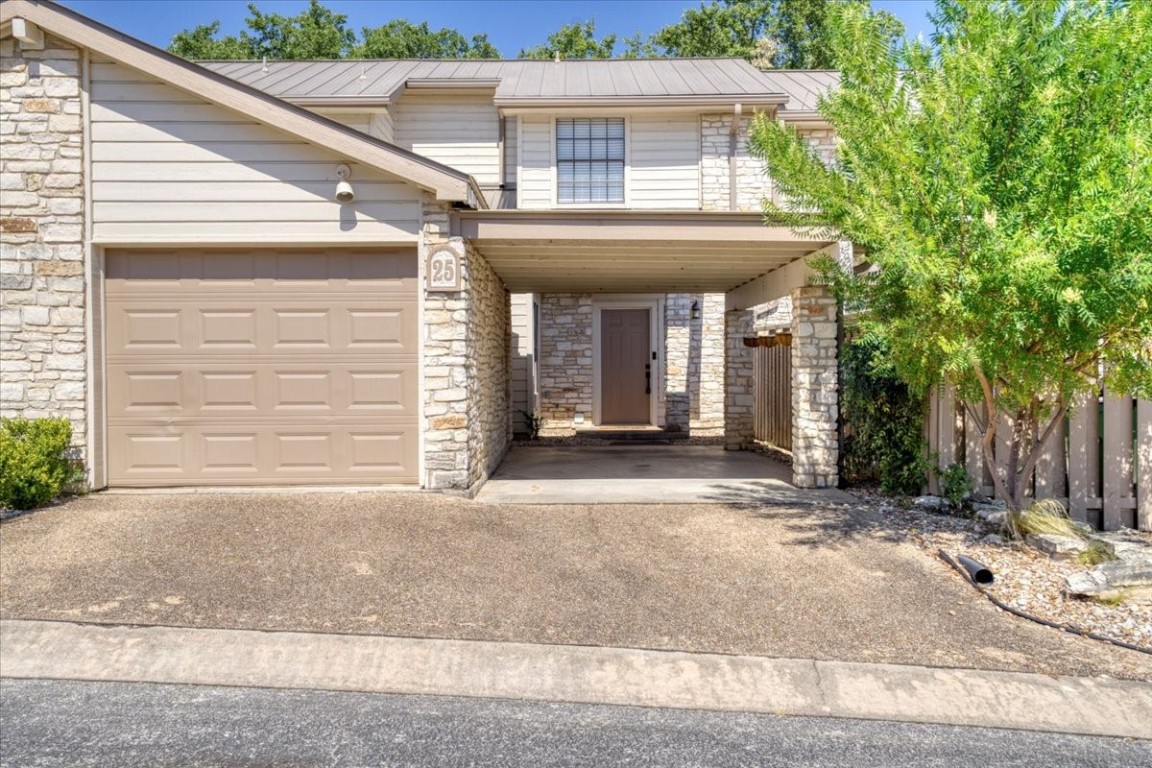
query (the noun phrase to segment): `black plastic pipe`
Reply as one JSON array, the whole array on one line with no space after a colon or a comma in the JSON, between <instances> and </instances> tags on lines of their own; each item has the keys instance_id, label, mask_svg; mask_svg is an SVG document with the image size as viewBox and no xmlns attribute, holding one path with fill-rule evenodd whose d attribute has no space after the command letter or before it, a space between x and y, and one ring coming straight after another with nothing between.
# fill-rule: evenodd
<instances>
[{"instance_id":1,"label":"black plastic pipe","mask_svg":"<svg viewBox=\"0 0 1152 768\"><path fill-rule=\"evenodd\" d=\"M1061 624L1044 619L1017 609L1003 602L989 592L979 586L971 574L945 551L941 549L937 552L947 563L960 573L965 576L974 587L1000 609L1017 616L1049 627L1096 640L1106 642L1123 648L1140 652L1145 654L1152 655L1152 648L1140 646L1088 631L1074 625ZM977 562L959 555L962 560L966 560L975 565L980 565Z\"/></svg>"},{"instance_id":2,"label":"black plastic pipe","mask_svg":"<svg viewBox=\"0 0 1152 768\"><path fill-rule=\"evenodd\" d=\"M977 584L992 584L994 580L994 576L991 570L982 564L975 560L963 555L957 555L957 559L967 572L971 580Z\"/></svg>"}]
</instances>

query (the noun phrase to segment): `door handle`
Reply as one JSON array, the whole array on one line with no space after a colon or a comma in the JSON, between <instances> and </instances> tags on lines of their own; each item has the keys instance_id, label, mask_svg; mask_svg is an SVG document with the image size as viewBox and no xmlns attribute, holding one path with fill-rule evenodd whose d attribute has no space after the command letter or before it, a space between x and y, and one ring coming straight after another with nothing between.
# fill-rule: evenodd
<instances>
[{"instance_id":1,"label":"door handle","mask_svg":"<svg viewBox=\"0 0 1152 768\"><path fill-rule=\"evenodd\" d=\"M645 394L650 395L651 393L651 364L645 364L645 377L646 383L645 390Z\"/></svg>"}]
</instances>

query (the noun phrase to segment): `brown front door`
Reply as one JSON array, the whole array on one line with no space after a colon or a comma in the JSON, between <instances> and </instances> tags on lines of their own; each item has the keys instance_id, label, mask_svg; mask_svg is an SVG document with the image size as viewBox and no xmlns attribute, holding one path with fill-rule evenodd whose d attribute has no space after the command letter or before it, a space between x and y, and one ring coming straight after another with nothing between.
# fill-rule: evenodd
<instances>
[{"instance_id":1,"label":"brown front door","mask_svg":"<svg viewBox=\"0 0 1152 768\"><path fill-rule=\"evenodd\" d=\"M610 310L604 309L601 314L601 424L650 424L651 367L650 318L649 309L628 309Z\"/></svg>"}]
</instances>

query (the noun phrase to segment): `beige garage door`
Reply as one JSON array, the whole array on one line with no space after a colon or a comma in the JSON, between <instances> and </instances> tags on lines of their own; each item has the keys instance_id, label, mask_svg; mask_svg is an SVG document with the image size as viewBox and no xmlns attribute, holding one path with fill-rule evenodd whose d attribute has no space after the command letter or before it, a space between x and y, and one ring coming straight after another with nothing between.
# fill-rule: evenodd
<instances>
[{"instance_id":1,"label":"beige garage door","mask_svg":"<svg viewBox=\"0 0 1152 768\"><path fill-rule=\"evenodd\" d=\"M106 254L106 342L109 481L115 486L416 483L418 446L417 261L414 251L304 249L298 250L116 250Z\"/></svg>"}]
</instances>

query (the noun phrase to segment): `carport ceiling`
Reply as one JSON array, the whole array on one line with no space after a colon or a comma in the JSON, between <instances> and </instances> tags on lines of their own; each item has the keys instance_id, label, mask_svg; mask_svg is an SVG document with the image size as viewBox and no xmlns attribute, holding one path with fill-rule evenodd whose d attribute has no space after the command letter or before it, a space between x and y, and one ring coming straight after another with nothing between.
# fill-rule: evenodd
<instances>
[{"instance_id":1,"label":"carport ceiling","mask_svg":"<svg viewBox=\"0 0 1152 768\"><path fill-rule=\"evenodd\" d=\"M512 292L644 293L685 292L724 292L803 257L827 245L828 241L800 237L784 227L765 227L759 214L732 213L670 212L483 211L459 213L455 229L476 246Z\"/></svg>"}]
</instances>

